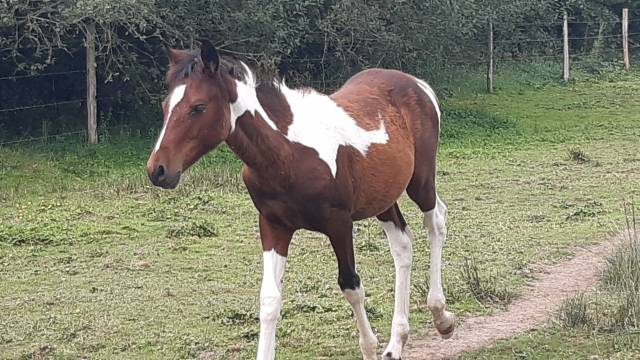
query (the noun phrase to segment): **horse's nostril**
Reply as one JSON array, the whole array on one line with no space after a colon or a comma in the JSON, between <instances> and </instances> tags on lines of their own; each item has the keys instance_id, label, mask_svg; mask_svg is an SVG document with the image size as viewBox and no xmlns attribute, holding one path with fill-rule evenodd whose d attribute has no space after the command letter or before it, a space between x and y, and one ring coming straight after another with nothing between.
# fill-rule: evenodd
<instances>
[{"instance_id":1,"label":"horse's nostril","mask_svg":"<svg viewBox=\"0 0 640 360\"><path fill-rule=\"evenodd\" d=\"M165 169L163 165L158 165L149 175L149 177L151 181L154 185L158 185L165 177L165 173L166 173Z\"/></svg>"}]
</instances>

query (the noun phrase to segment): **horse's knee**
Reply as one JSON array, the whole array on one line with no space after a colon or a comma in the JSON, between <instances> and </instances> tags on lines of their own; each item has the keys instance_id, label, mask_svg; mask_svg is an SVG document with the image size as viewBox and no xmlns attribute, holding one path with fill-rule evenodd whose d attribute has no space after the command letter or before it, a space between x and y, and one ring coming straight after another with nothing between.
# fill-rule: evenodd
<instances>
[{"instance_id":1,"label":"horse's knee","mask_svg":"<svg viewBox=\"0 0 640 360\"><path fill-rule=\"evenodd\" d=\"M347 289L343 290L343 294L350 305L354 306L352 307L358 306L363 304L365 300L365 296L364 291L362 287L358 287L354 289Z\"/></svg>"},{"instance_id":2,"label":"horse's knee","mask_svg":"<svg viewBox=\"0 0 640 360\"><path fill-rule=\"evenodd\" d=\"M436 205L433 209L424 213L424 220L423 218L424 225L428 231L430 236L436 235L437 236L446 236L447 208L445 204L437 197Z\"/></svg>"},{"instance_id":3,"label":"horse's knee","mask_svg":"<svg viewBox=\"0 0 640 360\"><path fill-rule=\"evenodd\" d=\"M380 222L387 236L396 267L405 270L411 268L413 255L413 237L407 226L403 229L399 228L394 222Z\"/></svg>"},{"instance_id":4,"label":"horse's knee","mask_svg":"<svg viewBox=\"0 0 640 360\"><path fill-rule=\"evenodd\" d=\"M264 323L269 323L276 322L280 315L282 300L281 296L278 294L271 294L269 295L261 296L260 301L260 321Z\"/></svg>"},{"instance_id":5,"label":"horse's knee","mask_svg":"<svg viewBox=\"0 0 640 360\"><path fill-rule=\"evenodd\" d=\"M347 273L343 273L339 274L338 282L340 289L344 292L347 290L355 290L360 288L361 284L360 278L358 274L354 272L349 272Z\"/></svg>"}]
</instances>

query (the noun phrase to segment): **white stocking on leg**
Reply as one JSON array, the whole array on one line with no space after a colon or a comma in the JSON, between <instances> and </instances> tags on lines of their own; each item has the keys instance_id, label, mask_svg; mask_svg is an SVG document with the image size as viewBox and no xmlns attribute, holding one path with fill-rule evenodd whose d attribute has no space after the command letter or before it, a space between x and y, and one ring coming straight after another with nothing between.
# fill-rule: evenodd
<instances>
[{"instance_id":1,"label":"white stocking on leg","mask_svg":"<svg viewBox=\"0 0 640 360\"><path fill-rule=\"evenodd\" d=\"M388 346L383 353L385 359L400 359L402 355L402 351L408 339L409 333L409 317L410 283L412 259L413 254L412 247L412 238L407 226L404 230L399 228L394 222L381 222L388 239L395 266L395 299L391 335Z\"/></svg>"},{"instance_id":2,"label":"white stocking on leg","mask_svg":"<svg viewBox=\"0 0 640 360\"><path fill-rule=\"evenodd\" d=\"M446 306L446 301L443 290L442 281L442 251L447 232L446 227L447 209L445 204L437 196L435 208L430 211L425 213L424 219L424 223L428 231L428 235L430 243L430 286L427 301L427 305L432 313L435 327L445 340L451 337L455 328L455 318L453 314L445 310Z\"/></svg>"}]
</instances>

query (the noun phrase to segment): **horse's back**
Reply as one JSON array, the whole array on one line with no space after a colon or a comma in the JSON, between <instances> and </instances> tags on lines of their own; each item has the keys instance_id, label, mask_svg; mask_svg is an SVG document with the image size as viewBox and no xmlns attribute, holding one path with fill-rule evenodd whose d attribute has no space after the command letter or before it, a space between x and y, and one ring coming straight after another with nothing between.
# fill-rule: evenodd
<instances>
[{"instance_id":1,"label":"horse's back","mask_svg":"<svg viewBox=\"0 0 640 360\"><path fill-rule=\"evenodd\" d=\"M333 100L348 111L356 111L360 113L368 113L363 116L356 113L357 120L366 128L369 122L370 115L376 116L378 111L390 106L394 107L400 111L406 126L412 132L407 135L412 136L426 132L438 137L440 124L440 109L435 93L426 82L406 73L396 70L374 68L362 71L354 75L339 89L334 93L330 95ZM382 118L385 123L394 121L396 117Z\"/></svg>"}]
</instances>

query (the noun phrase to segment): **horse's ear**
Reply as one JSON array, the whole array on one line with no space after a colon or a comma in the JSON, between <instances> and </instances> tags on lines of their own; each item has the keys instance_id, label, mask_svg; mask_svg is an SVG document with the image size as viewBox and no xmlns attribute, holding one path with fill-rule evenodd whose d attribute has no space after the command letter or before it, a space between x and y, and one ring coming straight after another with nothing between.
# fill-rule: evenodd
<instances>
[{"instance_id":1,"label":"horse's ear","mask_svg":"<svg viewBox=\"0 0 640 360\"><path fill-rule=\"evenodd\" d=\"M169 59L170 65L175 65L185 59L189 54L189 52L184 50L173 49L173 48L166 47L166 52Z\"/></svg>"},{"instance_id":2,"label":"horse's ear","mask_svg":"<svg viewBox=\"0 0 640 360\"><path fill-rule=\"evenodd\" d=\"M217 51L212 43L208 40L201 40L201 58L204 65L214 73L218 70L220 59Z\"/></svg>"}]
</instances>

